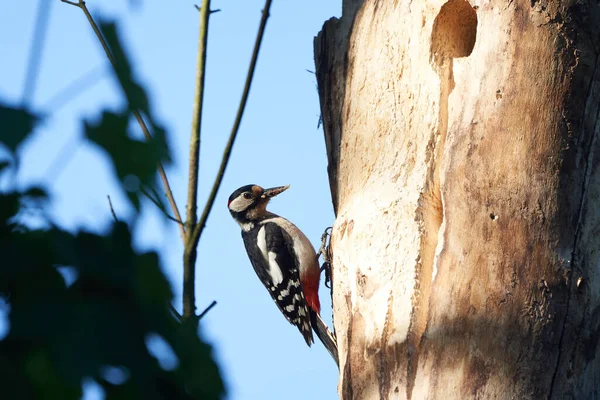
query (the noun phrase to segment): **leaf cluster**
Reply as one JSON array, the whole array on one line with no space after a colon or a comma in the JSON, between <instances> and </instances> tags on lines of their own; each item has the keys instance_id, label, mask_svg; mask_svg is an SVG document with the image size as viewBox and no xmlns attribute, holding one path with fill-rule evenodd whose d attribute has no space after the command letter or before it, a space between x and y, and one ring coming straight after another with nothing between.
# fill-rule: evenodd
<instances>
[{"instance_id":1,"label":"leaf cluster","mask_svg":"<svg viewBox=\"0 0 600 400\"><path fill-rule=\"evenodd\" d=\"M48 217L46 211L51 200L44 187L16 188L17 184L9 183L8 188L0 189L0 301L8 311L9 332L0 341L0 399L79 399L82 394L82 381L91 378L101 385L108 399L218 399L224 395L224 386L210 346L198 336L196 320L181 322L167 309L174 295L163 272L156 251L139 252L134 249L130 227L123 222L114 221L109 231L104 234L82 230L71 232L63 229ZM124 52L118 41L114 25L106 24L102 28L117 62L116 77L124 89L127 104L120 112L103 111L97 121L84 123L85 138L103 149L110 157L112 169L138 212L144 187L155 190L158 163L170 161L164 131L154 120L143 88L135 80ZM19 167L18 159L19 149L41 119L30 110L0 103L0 155L0 182L9 181ZM173 368L166 369L148 348L148 338L158 336L169 345L177 361ZM127 132L134 110L142 111L153 131L152 141L138 141ZM43 222L34 226L27 222L31 214ZM118 379L108 371L120 371ZM73 277L67 283L66 275Z\"/></svg>"}]
</instances>

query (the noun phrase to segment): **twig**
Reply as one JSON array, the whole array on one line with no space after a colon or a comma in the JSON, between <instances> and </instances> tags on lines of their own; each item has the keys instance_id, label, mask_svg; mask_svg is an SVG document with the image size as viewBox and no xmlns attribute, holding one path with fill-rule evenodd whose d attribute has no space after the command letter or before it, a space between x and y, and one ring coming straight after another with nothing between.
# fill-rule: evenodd
<instances>
[{"instance_id":1,"label":"twig","mask_svg":"<svg viewBox=\"0 0 600 400\"><path fill-rule=\"evenodd\" d=\"M195 316L195 276L197 249L197 245L192 243L191 239L197 220L197 209L200 139L205 82L207 48L210 0L203 0L200 12L200 30L198 42L198 48L195 91L192 121L192 129L190 141L190 151L187 207L186 220L186 233L184 254L183 289L183 315L185 319Z\"/></svg>"},{"instance_id":2,"label":"twig","mask_svg":"<svg viewBox=\"0 0 600 400\"><path fill-rule=\"evenodd\" d=\"M38 4L37 20L34 26L34 38L31 43L30 53L29 57L24 88L22 98L22 102L25 106L32 101L37 82L39 68L41 64L41 57L44 46L45 39L47 36L46 32L49 20L50 7L52 2L40 0Z\"/></svg>"},{"instance_id":3,"label":"twig","mask_svg":"<svg viewBox=\"0 0 600 400\"><path fill-rule=\"evenodd\" d=\"M78 3L67 0L61 0L61 2L69 4L79 8L82 10L103 48L107 57L115 71L117 70L116 62L105 40L85 4L85 0L78 0ZM169 202L176 219L180 221L182 220L167 177L163 165L159 162L157 168ZM146 139L150 141L152 137L144 120L138 110L133 110L132 112L141 128ZM179 225L182 239L185 244L185 229L184 225Z\"/></svg>"},{"instance_id":4,"label":"twig","mask_svg":"<svg viewBox=\"0 0 600 400\"><path fill-rule=\"evenodd\" d=\"M251 85L266 25L272 0L267 0L262 12L262 16L250 64L248 71L243 93L240 102L236 116L222 159L221 164L219 169L208 199L200 219L193 232L192 238L192 242L196 247L197 245L215 200L218 191L222 182L223 178L239 128L245 108Z\"/></svg>"},{"instance_id":5,"label":"twig","mask_svg":"<svg viewBox=\"0 0 600 400\"><path fill-rule=\"evenodd\" d=\"M210 10L210 14L212 14L216 13L221 12L221 9L213 9L215 10ZM201 11L201 7L197 5L194 5L194 7L195 7L197 11Z\"/></svg>"},{"instance_id":6,"label":"twig","mask_svg":"<svg viewBox=\"0 0 600 400\"><path fill-rule=\"evenodd\" d=\"M118 219L114 209L113 206L110 196L111 195L107 195L107 197L111 213L115 221L115 222L119 222L119 219Z\"/></svg>"},{"instance_id":7,"label":"twig","mask_svg":"<svg viewBox=\"0 0 600 400\"><path fill-rule=\"evenodd\" d=\"M202 319L213 307L217 305L217 303L216 301L212 301L212 303L207 307L206 307L204 311L202 311L198 317L198 320Z\"/></svg>"},{"instance_id":8,"label":"twig","mask_svg":"<svg viewBox=\"0 0 600 400\"><path fill-rule=\"evenodd\" d=\"M141 188L140 189L140 190L152 203L156 205L159 210L163 213L166 218L177 223L181 225L185 225L182 221L178 220L167 213L166 209L160 201L149 194L145 189Z\"/></svg>"},{"instance_id":9,"label":"twig","mask_svg":"<svg viewBox=\"0 0 600 400\"><path fill-rule=\"evenodd\" d=\"M107 70L104 65L101 67L97 67L74 80L46 101L42 109L52 111L47 111L54 113L63 106L94 85L101 81L106 75Z\"/></svg>"}]
</instances>

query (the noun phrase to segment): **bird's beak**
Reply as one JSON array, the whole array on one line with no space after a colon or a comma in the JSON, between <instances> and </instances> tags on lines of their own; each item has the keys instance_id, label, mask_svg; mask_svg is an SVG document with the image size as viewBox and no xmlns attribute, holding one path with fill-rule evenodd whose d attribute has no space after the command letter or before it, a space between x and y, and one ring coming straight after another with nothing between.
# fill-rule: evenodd
<instances>
[{"instance_id":1,"label":"bird's beak","mask_svg":"<svg viewBox=\"0 0 600 400\"><path fill-rule=\"evenodd\" d=\"M287 185L285 186L275 187L267 189L264 190L262 195L261 196L262 199L266 199L274 197L288 189L291 185Z\"/></svg>"}]
</instances>

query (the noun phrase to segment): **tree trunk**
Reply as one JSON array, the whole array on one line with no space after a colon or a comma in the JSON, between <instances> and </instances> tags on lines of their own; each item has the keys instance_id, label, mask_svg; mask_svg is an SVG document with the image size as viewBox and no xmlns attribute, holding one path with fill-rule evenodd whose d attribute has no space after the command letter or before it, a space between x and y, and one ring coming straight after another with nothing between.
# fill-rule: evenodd
<instances>
[{"instance_id":1,"label":"tree trunk","mask_svg":"<svg viewBox=\"0 0 600 400\"><path fill-rule=\"evenodd\" d=\"M526 399L600 398L600 145L600 5L597 0L534 1L478 1L344 0L342 18L328 20L315 41L316 68L329 163L328 170L336 219L332 236L334 322L340 354L340 396L345 399L464 399L471 398Z\"/></svg>"}]
</instances>

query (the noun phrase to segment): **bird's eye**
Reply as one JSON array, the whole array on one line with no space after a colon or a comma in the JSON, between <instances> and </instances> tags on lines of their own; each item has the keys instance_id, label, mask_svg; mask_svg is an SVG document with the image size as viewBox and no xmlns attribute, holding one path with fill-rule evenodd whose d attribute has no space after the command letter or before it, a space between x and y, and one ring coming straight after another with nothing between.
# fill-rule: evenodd
<instances>
[{"instance_id":1,"label":"bird's eye","mask_svg":"<svg viewBox=\"0 0 600 400\"><path fill-rule=\"evenodd\" d=\"M243 197L246 199L251 199L252 197L250 193L246 192L247 193L243 193Z\"/></svg>"}]
</instances>

